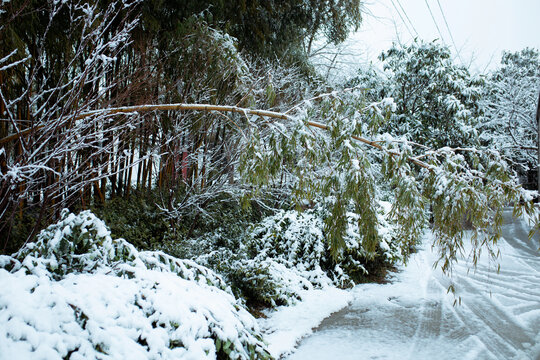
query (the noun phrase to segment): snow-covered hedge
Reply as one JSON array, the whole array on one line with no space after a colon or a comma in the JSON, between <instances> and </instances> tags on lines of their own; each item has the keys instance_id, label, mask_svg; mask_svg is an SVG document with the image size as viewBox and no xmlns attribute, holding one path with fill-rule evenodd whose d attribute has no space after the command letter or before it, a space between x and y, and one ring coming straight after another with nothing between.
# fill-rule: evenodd
<instances>
[{"instance_id":1,"label":"snow-covered hedge","mask_svg":"<svg viewBox=\"0 0 540 360\"><path fill-rule=\"evenodd\" d=\"M347 213L348 226L345 241L346 246L337 259L332 260L328 242L324 233L324 211L320 209L315 209L302 212L292 210L286 211L282 210L273 215L266 218L252 229L246 244L246 250L249 255L258 262L273 261L299 272L311 283L318 287L324 287L332 283L339 286L348 286L354 283L353 279L358 276L367 273L366 265L376 258L383 261L394 262L401 258L399 249L394 246L392 241L393 231L392 225L387 222L382 208L379 218L379 229L380 241L376 253L370 253L363 248L362 237L355 224L358 220L359 215L351 212Z\"/></svg>"},{"instance_id":2,"label":"snow-covered hedge","mask_svg":"<svg viewBox=\"0 0 540 360\"><path fill-rule=\"evenodd\" d=\"M171 359L175 358L204 359L224 358L237 359L269 358L255 319L244 309L220 276L193 261L176 259L162 252L139 252L123 239L111 239L109 231L103 222L88 210L75 215L65 211L60 222L42 231L36 243L29 244L12 257L0 256L0 357L8 359L39 357L49 359Z\"/></svg>"},{"instance_id":3,"label":"snow-covered hedge","mask_svg":"<svg viewBox=\"0 0 540 360\"><path fill-rule=\"evenodd\" d=\"M389 203L381 203L378 221L379 244L373 254L363 248L363 237L358 231L356 224L359 215L351 212L347 213L348 226L345 238L346 248L341 251L337 260L332 259L328 241L324 232L325 211L321 209L313 209L302 212L291 210L287 211L283 210L265 218L251 227L241 239L224 239L219 231L213 235L197 238L195 242L198 249L205 249L200 255L193 256L197 263L210 267L224 276L236 295L246 300L248 305L253 307L264 306L291 305L302 298L303 290L322 289L330 286L349 287L366 275L371 268L377 270L381 267L402 260L401 250L395 241L396 233L396 226L388 221ZM186 243L190 248L191 240Z\"/></svg>"}]
</instances>

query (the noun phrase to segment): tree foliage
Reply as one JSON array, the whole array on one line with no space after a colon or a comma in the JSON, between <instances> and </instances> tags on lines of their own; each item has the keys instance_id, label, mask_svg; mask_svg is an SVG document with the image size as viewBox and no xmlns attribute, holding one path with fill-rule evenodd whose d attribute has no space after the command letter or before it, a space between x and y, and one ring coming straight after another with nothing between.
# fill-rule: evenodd
<instances>
[{"instance_id":1,"label":"tree foliage","mask_svg":"<svg viewBox=\"0 0 540 360\"><path fill-rule=\"evenodd\" d=\"M488 146L500 151L506 158L510 160L515 168L521 171L537 167L537 149L538 135L537 131L538 125L535 118L538 95L540 88L540 55L537 49L526 48L520 51L503 53L500 66L490 74L485 90L483 105L485 109L485 119L479 126L482 141Z\"/></svg>"},{"instance_id":2,"label":"tree foliage","mask_svg":"<svg viewBox=\"0 0 540 360\"><path fill-rule=\"evenodd\" d=\"M392 97L397 105L396 111L383 130L398 136L403 136L410 140L431 148L436 148L444 146L457 147L461 146L478 145L476 127L482 114L480 103L484 82L482 78L470 75L467 69L452 62L450 49L435 42L428 43L416 41L409 45L400 45L394 44L392 48L378 56L383 63L384 70L382 74L372 69L361 69L356 77L350 80L350 84L360 84L365 87L373 100L382 97Z\"/></svg>"},{"instance_id":3,"label":"tree foliage","mask_svg":"<svg viewBox=\"0 0 540 360\"><path fill-rule=\"evenodd\" d=\"M248 181L261 188L278 184L285 174L293 198L297 204L318 203L329 210L324 229L334 258L337 259L346 247L344 241L347 229L346 214L350 211L359 215L356 221L362 240L362 245L368 252L381 245L377 214L381 197L386 193L392 200L391 218L401 230L394 239L405 254L416 244L429 220L430 209L442 270L450 273L453 265L465 251L465 220L473 224L472 257L475 263L483 248L496 258L496 245L500 235L503 207L513 202L516 216L524 212L533 215L532 195L522 189L512 171L497 152L470 148L454 149L447 147L417 151L414 144L393 137L389 134L377 135L386 118L391 117L396 105L389 99L376 103L365 103L362 91L352 91L340 94L329 94L318 103L279 124L275 123L264 129L255 128L256 133L242 155L242 171ZM311 126L324 130L307 130ZM375 141L369 141L364 137L373 137Z\"/></svg>"},{"instance_id":4,"label":"tree foliage","mask_svg":"<svg viewBox=\"0 0 540 360\"><path fill-rule=\"evenodd\" d=\"M160 46L167 47L170 40L186 20L195 14L204 14L205 19L214 28L225 32L238 39L239 48L269 58L289 58L298 60L309 47L316 36L322 34L335 44L344 41L352 29L357 28L361 21L362 4L360 0L344 0L324 1L320 0L268 1L252 0L232 1L210 0L178 0L176 1L145 1L142 5L140 36L156 33Z\"/></svg>"}]
</instances>

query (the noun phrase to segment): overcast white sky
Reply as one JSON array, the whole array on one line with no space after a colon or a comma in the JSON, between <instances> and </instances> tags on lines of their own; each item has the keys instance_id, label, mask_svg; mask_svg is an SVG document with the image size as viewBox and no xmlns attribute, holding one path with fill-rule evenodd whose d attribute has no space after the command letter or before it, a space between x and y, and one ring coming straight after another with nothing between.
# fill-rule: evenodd
<instances>
[{"instance_id":1,"label":"overcast white sky","mask_svg":"<svg viewBox=\"0 0 540 360\"><path fill-rule=\"evenodd\" d=\"M488 66L492 68L498 65L503 50L515 51L528 47L540 48L540 0L366 0L364 4L366 11L363 24L359 31L349 39L346 50L355 54L355 62L364 62L375 59L380 52L389 48L394 40L408 43L415 36L428 41L439 39L453 49L457 61L471 66L472 70L482 71ZM435 22L440 30L439 35Z\"/></svg>"}]
</instances>

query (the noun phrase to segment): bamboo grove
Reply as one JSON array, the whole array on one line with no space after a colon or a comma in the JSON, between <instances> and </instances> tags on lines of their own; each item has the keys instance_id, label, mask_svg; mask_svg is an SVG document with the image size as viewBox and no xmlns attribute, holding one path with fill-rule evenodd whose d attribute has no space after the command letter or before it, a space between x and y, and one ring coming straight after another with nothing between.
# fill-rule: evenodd
<instances>
[{"instance_id":1,"label":"bamboo grove","mask_svg":"<svg viewBox=\"0 0 540 360\"><path fill-rule=\"evenodd\" d=\"M273 81L266 60L248 61L249 53L241 57L236 44L228 34L210 27L212 17L218 27L219 14L203 13L198 8L205 5L197 1L168 5L136 1L95 2L11 1L2 3L0 33L0 131L2 184L0 190L0 229L3 251L12 251L21 244L10 244L10 238L33 238L41 227L57 216L63 207L82 208L117 197L128 197L133 190L144 192L157 188L168 194L161 202L165 208L171 208L174 196L184 192L185 207L197 207L211 198L232 180L238 130L236 121L220 114L167 111L138 114L79 116L88 111L126 105L180 102L194 103L259 105L266 108L279 105L280 100L273 90L281 82L291 89L288 101L297 101L302 91L292 91L305 85L298 74L278 66L272 71L288 73ZM18 235L16 223L33 230ZM310 11L318 11L319 4L314 2ZM167 20L169 10L179 13ZM303 31L290 23L292 31ZM226 13L230 10L209 7Z\"/></svg>"}]
</instances>

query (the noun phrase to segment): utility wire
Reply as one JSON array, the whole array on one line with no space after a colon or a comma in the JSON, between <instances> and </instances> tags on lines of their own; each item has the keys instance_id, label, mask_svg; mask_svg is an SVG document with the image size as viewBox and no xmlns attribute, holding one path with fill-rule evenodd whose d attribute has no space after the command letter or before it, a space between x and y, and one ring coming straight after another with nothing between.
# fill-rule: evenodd
<instances>
[{"instance_id":1,"label":"utility wire","mask_svg":"<svg viewBox=\"0 0 540 360\"><path fill-rule=\"evenodd\" d=\"M457 47L455 42L451 31L444 12L440 3L440 0L437 0L438 5L441 13L443 17L445 24L451 39L453 45L457 53L458 58L460 59L461 63L463 63L463 61L460 54L460 50Z\"/></svg>"},{"instance_id":2,"label":"utility wire","mask_svg":"<svg viewBox=\"0 0 540 360\"><path fill-rule=\"evenodd\" d=\"M427 6L433 21L435 25L443 43L445 43L445 42L439 27L436 21L430 6L427 0L425 0L425 2Z\"/></svg>"},{"instance_id":3,"label":"utility wire","mask_svg":"<svg viewBox=\"0 0 540 360\"><path fill-rule=\"evenodd\" d=\"M401 14L401 13L397 7L394 1L395 0L391 0L392 4L393 5L395 9L402 21L405 26L411 37L412 38L414 38L414 36L409 28L409 27ZM396 30L397 32L397 27ZM416 30L415 31L416 33Z\"/></svg>"},{"instance_id":4,"label":"utility wire","mask_svg":"<svg viewBox=\"0 0 540 360\"><path fill-rule=\"evenodd\" d=\"M411 26L415 33L418 38L418 33L407 14L400 1L401 0L396 0L403 13Z\"/></svg>"}]
</instances>

